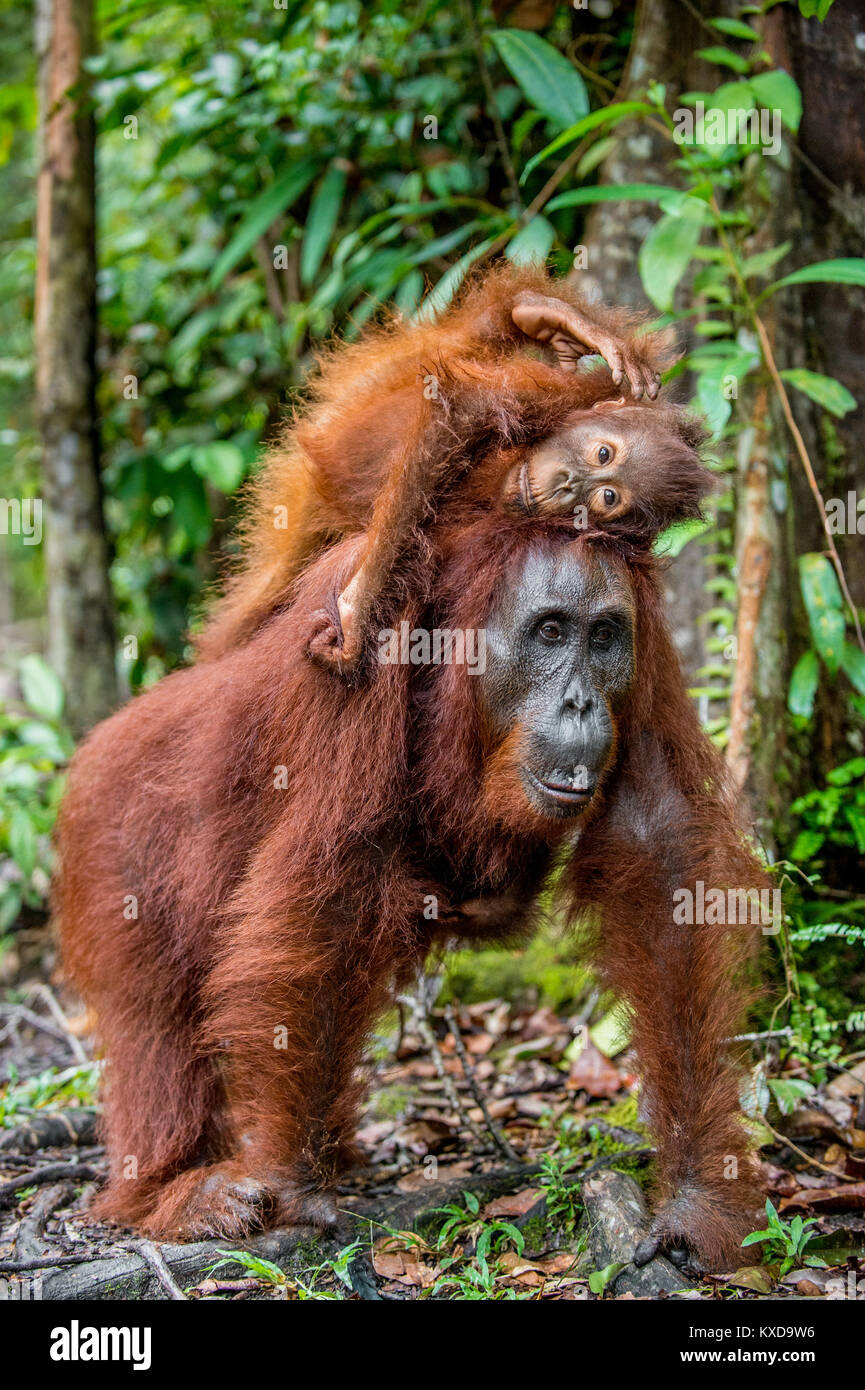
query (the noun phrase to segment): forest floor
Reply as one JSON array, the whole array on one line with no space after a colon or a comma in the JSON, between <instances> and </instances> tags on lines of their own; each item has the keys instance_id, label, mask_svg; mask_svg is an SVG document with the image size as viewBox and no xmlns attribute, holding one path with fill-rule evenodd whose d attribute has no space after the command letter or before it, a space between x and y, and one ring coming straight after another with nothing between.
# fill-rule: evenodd
<instances>
[{"instance_id":1,"label":"forest floor","mask_svg":"<svg viewBox=\"0 0 865 1390\"><path fill-rule=\"evenodd\" d=\"M614 1015L589 1029L583 1016L496 1000L438 1008L423 999L438 992L437 980L402 1005L373 1046L371 1089L356 1138L367 1164L348 1175L339 1189L342 1227L327 1238L297 1231L272 1232L243 1241L160 1246L88 1219L87 1203L104 1171L95 1104L97 1068L89 1058L81 1020L67 1020L53 992L29 976L28 987L11 991L0 1015L0 1160L0 1276L10 1297L252 1299L676 1299L865 1298L865 1062L815 1087L797 1084L797 1070L784 1070L787 1115L774 1106L754 1121L763 1176L778 1221L775 1239L743 1252L740 1267L712 1275L658 1257L638 1269L631 1258L646 1223L645 1191L651 1182L652 1148L637 1115L636 1078Z\"/></svg>"}]
</instances>

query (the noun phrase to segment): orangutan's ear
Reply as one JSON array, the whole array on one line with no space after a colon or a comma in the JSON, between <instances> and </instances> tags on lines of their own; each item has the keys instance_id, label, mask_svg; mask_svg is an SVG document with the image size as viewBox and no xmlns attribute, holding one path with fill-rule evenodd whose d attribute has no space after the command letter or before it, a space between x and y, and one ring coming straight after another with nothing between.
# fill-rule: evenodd
<instances>
[{"instance_id":1,"label":"orangutan's ear","mask_svg":"<svg viewBox=\"0 0 865 1390\"><path fill-rule=\"evenodd\" d=\"M625 397L621 396L612 400L608 399L596 402L592 407L593 412L612 410L616 410L626 405Z\"/></svg>"}]
</instances>

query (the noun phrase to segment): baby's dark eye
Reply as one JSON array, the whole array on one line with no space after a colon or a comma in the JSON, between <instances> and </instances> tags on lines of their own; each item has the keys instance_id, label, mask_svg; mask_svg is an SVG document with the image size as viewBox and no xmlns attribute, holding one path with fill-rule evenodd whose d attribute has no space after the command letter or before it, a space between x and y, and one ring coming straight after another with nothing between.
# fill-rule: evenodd
<instances>
[{"instance_id":1,"label":"baby's dark eye","mask_svg":"<svg viewBox=\"0 0 865 1390\"><path fill-rule=\"evenodd\" d=\"M608 446L602 445L598 451L598 460L601 465L607 464L611 457L611 451Z\"/></svg>"},{"instance_id":2,"label":"baby's dark eye","mask_svg":"<svg viewBox=\"0 0 865 1390\"><path fill-rule=\"evenodd\" d=\"M544 641L549 642L559 642L562 638L562 630L560 624L551 620L547 620L540 625L539 634Z\"/></svg>"},{"instance_id":3,"label":"baby's dark eye","mask_svg":"<svg viewBox=\"0 0 865 1390\"><path fill-rule=\"evenodd\" d=\"M618 496L615 490L611 488L606 488L603 492L603 500L605 504L610 507L614 506L618 499Z\"/></svg>"}]
</instances>

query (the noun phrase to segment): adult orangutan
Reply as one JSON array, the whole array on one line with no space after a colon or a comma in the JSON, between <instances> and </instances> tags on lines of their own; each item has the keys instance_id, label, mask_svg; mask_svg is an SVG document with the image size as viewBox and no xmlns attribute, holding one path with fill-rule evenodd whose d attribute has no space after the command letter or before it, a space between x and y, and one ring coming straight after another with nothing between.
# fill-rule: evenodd
<instances>
[{"instance_id":1,"label":"adult orangutan","mask_svg":"<svg viewBox=\"0 0 865 1390\"><path fill-rule=\"evenodd\" d=\"M721 761L699 728L667 630L655 560L619 538L574 529L569 518L529 518L475 509L469 499L440 518L393 566L399 589L378 591L416 630L485 631L487 668L371 662L349 680L309 657L309 640L357 570L367 537L348 537L322 553L296 580L293 601L222 656L170 676L93 730L75 757L61 818L58 905L67 971L94 1011L107 1060L105 1123L111 1175L97 1212L164 1237L239 1236L260 1224L331 1221L336 1175L351 1158L364 1042L395 981L404 981L438 939L518 939L534 927L539 893L555 858L563 911L582 924L602 978L630 1004L645 1109L657 1146L657 1208L650 1245L683 1243L710 1265L735 1259L758 1195L738 1106L738 1068L730 1047L745 1001L742 976L758 927L674 923L672 891L680 887L759 888L762 875L745 843ZM423 914L432 896L439 903L436 921Z\"/></svg>"},{"instance_id":2,"label":"adult orangutan","mask_svg":"<svg viewBox=\"0 0 865 1390\"><path fill-rule=\"evenodd\" d=\"M640 315L585 303L566 282L552 282L542 270L505 267L488 273L445 312L410 326L396 319L325 358L312 385L313 407L292 424L281 446L271 451L252 495L245 526L245 561L198 642L199 656L213 659L247 637L291 598L293 582L309 559L342 536L366 534L357 572L337 601L339 623L315 637L317 656L347 672L361 661L361 638L381 587L397 587L393 570L422 540L431 520L446 513L456 491L462 516L468 503L517 515L570 515L581 528L599 527L645 544L672 520L697 515L710 478L697 456L703 428L677 407L656 403L662 366L672 357L667 333L647 333ZM581 356L602 352L610 365L577 370Z\"/></svg>"}]
</instances>

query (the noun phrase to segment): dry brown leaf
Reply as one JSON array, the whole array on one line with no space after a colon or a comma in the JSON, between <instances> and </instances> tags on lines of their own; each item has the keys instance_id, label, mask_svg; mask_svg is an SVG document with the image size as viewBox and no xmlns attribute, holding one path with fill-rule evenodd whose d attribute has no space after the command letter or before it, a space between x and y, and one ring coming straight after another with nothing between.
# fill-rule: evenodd
<instances>
[{"instance_id":1,"label":"dry brown leaf","mask_svg":"<svg viewBox=\"0 0 865 1390\"><path fill-rule=\"evenodd\" d=\"M797 1212L848 1211L865 1210L865 1182L800 1192L781 1201L779 1210Z\"/></svg>"},{"instance_id":2,"label":"dry brown leaf","mask_svg":"<svg viewBox=\"0 0 865 1390\"><path fill-rule=\"evenodd\" d=\"M768 1294L772 1291L773 1281L768 1271L763 1266L746 1266L739 1269L732 1274L723 1277L723 1282L732 1286L745 1288L760 1293Z\"/></svg>"},{"instance_id":3,"label":"dry brown leaf","mask_svg":"<svg viewBox=\"0 0 865 1390\"><path fill-rule=\"evenodd\" d=\"M543 1194L542 1190L538 1188L526 1188L518 1192L504 1195L491 1200L483 1209L482 1214L484 1219L515 1217L525 1215L535 1204Z\"/></svg>"},{"instance_id":4,"label":"dry brown leaf","mask_svg":"<svg viewBox=\"0 0 865 1390\"><path fill-rule=\"evenodd\" d=\"M609 1098L617 1094L623 1083L623 1078L617 1067L598 1050L591 1041L587 1041L585 1046L579 1055L571 1065L566 1085L568 1090L585 1090L590 1096Z\"/></svg>"}]
</instances>

